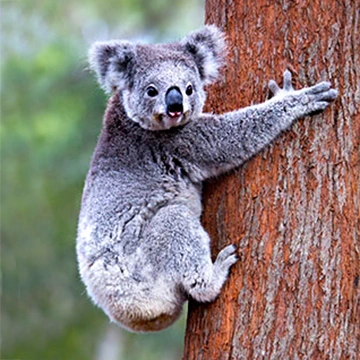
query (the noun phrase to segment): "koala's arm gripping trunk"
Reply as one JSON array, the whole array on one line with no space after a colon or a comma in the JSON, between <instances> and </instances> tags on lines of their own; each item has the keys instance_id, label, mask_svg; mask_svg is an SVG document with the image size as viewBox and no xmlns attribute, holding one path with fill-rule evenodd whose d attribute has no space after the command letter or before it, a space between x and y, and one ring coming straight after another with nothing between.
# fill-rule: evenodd
<instances>
[{"instance_id":1,"label":"koala's arm gripping trunk","mask_svg":"<svg viewBox=\"0 0 360 360\"><path fill-rule=\"evenodd\" d=\"M202 181L210 177L218 175L233 168L237 167L256 154L276 137L280 133L283 128L280 121L276 121L276 110L268 108L264 106L258 106L236 111L219 116L211 115L206 115L197 122L187 128L182 139L185 144L177 149L181 152L180 157L185 157L186 163L189 167L189 174L193 177L195 181Z\"/></svg>"},{"instance_id":2,"label":"koala's arm gripping trunk","mask_svg":"<svg viewBox=\"0 0 360 360\"><path fill-rule=\"evenodd\" d=\"M205 115L184 128L179 140L176 144L179 157L184 159L190 175L194 181L201 181L207 178L218 175L240 165L260 151L278 136L282 131L286 129L297 119L325 109L337 95L337 91L330 88L330 84L324 81L312 87L296 91L291 88L291 75L288 71L284 73L284 89L280 89L273 81L269 85L275 96L264 103L248 107L221 115Z\"/></svg>"}]
</instances>

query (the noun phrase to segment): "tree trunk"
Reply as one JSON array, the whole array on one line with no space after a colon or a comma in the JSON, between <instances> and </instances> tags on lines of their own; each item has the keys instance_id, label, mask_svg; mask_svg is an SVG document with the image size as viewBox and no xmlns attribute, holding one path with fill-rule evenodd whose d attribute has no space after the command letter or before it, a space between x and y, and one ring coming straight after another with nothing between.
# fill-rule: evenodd
<instances>
[{"instance_id":1,"label":"tree trunk","mask_svg":"<svg viewBox=\"0 0 360 360\"><path fill-rule=\"evenodd\" d=\"M230 46L230 58L223 79L209 91L208 111L223 112L265 101L268 95L267 82L272 78L281 83L282 72L287 68L292 70L295 88L313 85L321 80L329 80L340 92L339 98L322 114L302 120L285 133L271 146L240 169L205 186L203 224L211 236L213 255L229 243L238 244L240 260L232 269L229 279L216 302L207 305L190 302L185 345L184 359L208 360L229 359L360 359L360 229L359 195L360 179L360 53L359 2L355 0L299 0L250 1L206 0L206 22L216 24L227 33Z\"/></svg>"}]
</instances>

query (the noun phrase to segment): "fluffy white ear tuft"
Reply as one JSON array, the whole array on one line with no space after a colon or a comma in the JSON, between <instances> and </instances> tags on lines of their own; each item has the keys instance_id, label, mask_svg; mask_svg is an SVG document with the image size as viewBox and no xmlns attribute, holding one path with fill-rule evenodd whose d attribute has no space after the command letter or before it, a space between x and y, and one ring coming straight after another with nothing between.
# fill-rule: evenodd
<instances>
[{"instance_id":1,"label":"fluffy white ear tuft","mask_svg":"<svg viewBox=\"0 0 360 360\"><path fill-rule=\"evenodd\" d=\"M227 52L227 48L224 33L218 29L215 25L206 25L203 29L192 32L181 41L182 44L188 52L192 54L199 70L200 75L205 85L209 84L216 80L219 74L219 70L225 62Z\"/></svg>"},{"instance_id":2,"label":"fluffy white ear tuft","mask_svg":"<svg viewBox=\"0 0 360 360\"><path fill-rule=\"evenodd\" d=\"M136 52L135 45L127 41L123 41L111 40L112 41L100 42L95 42L91 47L88 54L88 59L90 67L96 74L101 87L108 93L110 93L115 90L121 90L129 86L131 81L132 69L134 68L136 56Z\"/></svg>"}]
</instances>

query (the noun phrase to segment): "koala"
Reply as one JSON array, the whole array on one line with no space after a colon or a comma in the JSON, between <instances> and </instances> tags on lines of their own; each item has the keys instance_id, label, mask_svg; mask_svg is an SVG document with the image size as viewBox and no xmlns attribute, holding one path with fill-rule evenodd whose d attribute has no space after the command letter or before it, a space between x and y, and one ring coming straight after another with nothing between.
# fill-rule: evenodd
<instances>
[{"instance_id":1,"label":"koala","mask_svg":"<svg viewBox=\"0 0 360 360\"><path fill-rule=\"evenodd\" d=\"M188 35L180 41L166 44L137 44L126 41L95 42L89 52L89 63L103 89L111 95L104 117L100 136L92 158L83 193L77 236L77 256L80 275L93 302L104 310L110 319L126 329L136 332L158 331L171 325L180 315L184 302L190 298L200 302L211 302L218 296L232 266L238 260L234 244L223 248L212 263L208 235L200 223L202 182L239 166L259 152L298 119L323 110L337 97L337 91L327 82L321 82L314 86L297 90L293 90L290 71L284 71L282 88L270 80L269 87L274 96L263 103L219 115L202 113L206 95L203 87L215 81L225 60L226 44L224 35L216 26L210 25Z\"/></svg>"}]
</instances>

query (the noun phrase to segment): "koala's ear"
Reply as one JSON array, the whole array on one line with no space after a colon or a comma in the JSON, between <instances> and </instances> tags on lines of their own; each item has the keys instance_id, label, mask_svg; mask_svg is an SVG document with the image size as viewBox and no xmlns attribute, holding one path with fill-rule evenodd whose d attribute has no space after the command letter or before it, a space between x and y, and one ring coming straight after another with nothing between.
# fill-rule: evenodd
<instances>
[{"instance_id":1,"label":"koala's ear","mask_svg":"<svg viewBox=\"0 0 360 360\"><path fill-rule=\"evenodd\" d=\"M182 40L181 43L189 53L193 56L199 70L201 78L206 86L216 80L218 76L221 67L225 61L227 52L224 34L214 25L208 25L202 29L191 33Z\"/></svg>"},{"instance_id":2,"label":"koala's ear","mask_svg":"<svg viewBox=\"0 0 360 360\"><path fill-rule=\"evenodd\" d=\"M102 88L108 93L110 93L115 90L122 90L130 85L132 77L132 70L133 70L136 57L136 50L135 45L127 41L121 41L111 40L113 41L99 42L95 42L91 47L88 54L90 68L96 73L98 80Z\"/></svg>"}]
</instances>

